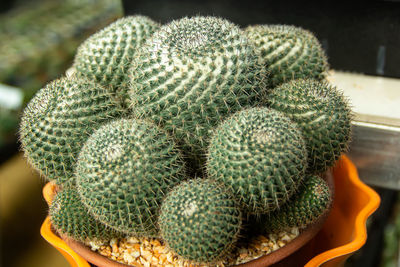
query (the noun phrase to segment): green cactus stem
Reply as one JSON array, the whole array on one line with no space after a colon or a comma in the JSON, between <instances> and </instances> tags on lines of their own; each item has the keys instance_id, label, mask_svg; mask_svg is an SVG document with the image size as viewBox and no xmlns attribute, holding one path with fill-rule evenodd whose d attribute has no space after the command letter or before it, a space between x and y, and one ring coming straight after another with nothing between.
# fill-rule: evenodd
<instances>
[{"instance_id":1,"label":"green cactus stem","mask_svg":"<svg viewBox=\"0 0 400 267\"><path fill-rule=\"evenodd\" d=\"M24 153L29 163L39 171L47 180L52 181L60 185L72 179L77 156L83 144L93 131L102 124L114 118L121 116L122 112L120 107L114 99L113 95L105 89L99 85L90 81L73 77L64 77L50 83L40 90L29 103L24 111L20 125L20 139Z\"/></svg>"},{"instance_id":2,"label":"green cactus stem","mask_svg":"<svg viewBox=\"0 0 400 267\"><path fill-rule=\"evenodd\" d=\"M303 229L315 222L329 209L332 199L331 193L327 184L324 180L317 176L309 176L305 178L305 183L299 188L299 192L280 209L270 214L264 215L261 220L264 227L263 233L267 233L284 231L296 226Z\"/></svg>"},{"instance_id":3,"label":"green cactus stem","mask_svg":"<svg viewBox=\"0 0 400 267\"><path fill-rule=\"evenodd\" d=\"M301 132L293 122L281 113L267 108L252 108L238 112L226 120L215 130L210 143L206 168L210 178L218 180L233 191L243 207L250 213L262 213L269 212L278 208L295 192L303 178L307 165L307 152Z\"/></svg>"},{"instance_id":4,"label":"green cactus stem","mask_svg":"<svg viewBox=\"0 0 400 267\"><path fill-rule=\"evenodd\" d=\"M94 80L106 87L117 93L123 103L127 100L126 87L127 72L134 59L137 48L141 47L147 38L149 38L152 34L159 26L156 22L145 16L129 16L120 19L88 38L79 48L75 57L74 66L76 68L78 75Z\"/></svg>"},{"instance_id":5,"label":"green cactus stem","mask_svg":"<svg viewBox=\"0 0 400 267\"><path fill-rule=\"evenodd\" d=\"M162 130L152 123L134 119L119 119L101 127L88 139L79 156L76 171L77 188L84 204L96 219L117 230L128 234L137 236L156 237L158 233L156 222L162 200L170 189L186 177L184 164L180 152L176 150L174 140Z\"/></svg>"},{"instance_id":6,"label":"green cactus stem","mask_svg":"<svg viewBox=\"0 0 400 267\"><path fill-rule=\"evenodd\" d=\"M317 174L325 172L330 167L332 167L341 154L348 150L348 146L351 136L351 126L352 114L347 100L341 91L325 82L320 82L308 79L304 80L292 80L272 90L265 100L266 104L272 108L282 112L296 123L302 131L307 148L309 157L308 164L308 172Z\"/></svg>"},{"instance_id":7,"label":"green cactus stem","mask_svg":"<svg viewBox=\"0 0 400 267\"><path fill-rule=\"evenodd\" d=\"M50 219L53 227L60 233L78 241L85 242L95 239L100 240L110 240L111 238L122 237L122 234L100 223L93 218L82 204L78 194L75 189L66 189L57 193L50 207Z\"/></svg>"},{"instance_id":8,"label":"green cactus stem","mask_svg":"<svg viewBox=\"0 0 400 267\"><path fill-rule=\"evenodd\" d=\"M228 254L236 243L241 226L241 212L232 194L223 187L214 181L199 179L194 179L179 185L170 192L162 203L159 221L161 236L166 243L166 245L181 257L196 263L213 263L219 260Z\"/></svg>"},{"instance_id":9,"label":"green cactus stem","mask_svg":"<svg viewBox=\"0 0 400 267\"><path fill-rule=\"evenodd\" d=\"M247 36L254 44L260 56L260 61L265 64L270 73L270 77L269 81L271 86L274 87L282 83L287 82L293 79L304 78L312 78L320 80L325 78L328 67L327 58L317 38L310 32L299 27L284 25L258 25L254 26L250 26L245 29Z\"/></svg>"}]
</instances>

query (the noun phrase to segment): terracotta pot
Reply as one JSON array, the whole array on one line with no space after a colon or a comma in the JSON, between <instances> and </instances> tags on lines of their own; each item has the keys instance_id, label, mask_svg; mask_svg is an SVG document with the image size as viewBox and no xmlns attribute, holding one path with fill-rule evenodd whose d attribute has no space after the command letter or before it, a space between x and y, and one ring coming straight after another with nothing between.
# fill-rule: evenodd
<instances>
[{"instance_id":1,"label":"terracotta pot","mask_svg":"<svg viewBox=\"0 0 400 267\"><path fill-rule=\"evenodd\" d=\"M365 243L366 237L365 221L379 206L379 197L374 191L359 180L356 169L349 159L344 155L333 170L333 175L327 175L327 180L331 189L334 187L338 188L332 207L332 212L324 214L318 221L301 232L299 236L285 246L270 254L240 266L254 267L269 266L276 263L283 266L298 266L306 264L306 266L318 266L325 262L330 262L330 266L334 266L338 263L343 262L349 255L357 250ZM59 237L51 228L51 221L47 217L41 228L41 234L47 241L58 249L73 267L90 267L88 261L100 267L106 266L127 267L128 265L118 263L96 253L80 243L65 237ZM49 183L44 188L42 193L49 205L55 193L56 187Z\"/></svg>"}]
</instances>

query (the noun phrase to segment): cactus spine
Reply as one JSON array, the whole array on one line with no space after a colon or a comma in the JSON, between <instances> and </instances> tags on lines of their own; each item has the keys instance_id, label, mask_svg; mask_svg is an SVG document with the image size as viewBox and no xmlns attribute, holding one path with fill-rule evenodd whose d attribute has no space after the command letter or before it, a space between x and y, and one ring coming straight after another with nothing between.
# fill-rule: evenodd
<instances>
[{"instance_id":1,"label":"cactus spine","mask_svg":"<svg viewBox=\"0 0 400 267\"><path fill-rule=\"evenodd\" d=\"M96 219L117 230L131 235L144 236L158 236L158 231L156 225L160 204L167 192L175 185L185 178L185 168L179 151L175 150L174 140L162 130L151 123L134 119L120 119L105 125L98 129L88 140L80 153L76 170L77 187L83 203Z\"/></svg>"},{"instance_id":2,"label":"cactus spine","mask_svg":"<svg viewBox=\"0 0 400 267\"><path fill-rule=\"evenodd\" d=\"M251 108L236 113L221 124L215 131L212 137L208 153L207 172L210 178L218 180L233 191L240 200L241 204L250 213L262 213L269 212L280 207L295 191L303 178L307 164L307 153L301 133L297 126L281 113L267 108Z\"/></svg>"}]
</instances>

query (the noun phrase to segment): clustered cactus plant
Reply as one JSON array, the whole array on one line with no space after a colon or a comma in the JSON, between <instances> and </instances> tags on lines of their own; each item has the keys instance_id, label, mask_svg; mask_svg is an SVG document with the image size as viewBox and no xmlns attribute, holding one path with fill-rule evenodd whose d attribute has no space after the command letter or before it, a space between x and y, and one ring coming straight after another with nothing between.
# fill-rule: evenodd
<instances>
[{"instance_id":1,"label":"clustered cactus plant","mask_svg":"<svg viewBox=\"0 0 400 267\"><path fill-rule=\"evenodd\" d=\"M49 211L53 224L59 232L81 241L92 238L103 239L125 235L161 238L178 256L196 263L214 263L229 255L244 229L243 218L257 216L260 231L278 231L294 226L304 228L318 220L329 208L333 197L327 185L318 175L334 165L340 154L346 151L350 133L351 112L346 99L336 88L321 80L327 67L326 59L316 38L310 33L294 27L280 26L255 26L244 30L224 19L209 17L184 18L161 26L142 15L121 19L88 39L78 51L74 64L76 75L62 78L41 89L26 109L21 124L20 135L26 157L47 179L58 184L59 191Z\"/></svg>"}]
</instances>

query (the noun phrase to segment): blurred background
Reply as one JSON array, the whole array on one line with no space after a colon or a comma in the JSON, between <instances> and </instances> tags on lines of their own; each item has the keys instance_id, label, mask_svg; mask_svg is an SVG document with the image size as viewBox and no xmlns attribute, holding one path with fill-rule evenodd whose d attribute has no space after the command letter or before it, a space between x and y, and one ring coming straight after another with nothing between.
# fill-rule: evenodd
<instances>
[{"instance_id":1,"label":"blurred background","mask_svg":"<svg viewBox=\"0 0 400 267\"><path fill-rule=\"evenodd\" d=\"M356 164L362 180L373 187L380 194L382 201L380 208L368 222L368 243L347 261L346 266L400 266L399 253L400 245L400 114L400 1L376 1L353 4L342 4L332 1L307 2L293 1L250 1L206 0L202 1L154 0L2 0L0 4L0 266L69 266L63 257L40 237L39 228L47 213L47 208L40 192L45 182L34 170L29 167L20 153L17 134L20 114L26 104L36 91L52 80L63 75L71 64L78 45L91 34L120 17L135 14L146 15L162 24L184 16L211 15L223 17L243 27L253 24L289 24L302 27L315 33L327 53L332 70L331 81L339 86L351 98L356 115L352 142L349 155Z\"/></svg>"}]
</instances>

